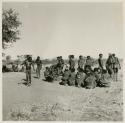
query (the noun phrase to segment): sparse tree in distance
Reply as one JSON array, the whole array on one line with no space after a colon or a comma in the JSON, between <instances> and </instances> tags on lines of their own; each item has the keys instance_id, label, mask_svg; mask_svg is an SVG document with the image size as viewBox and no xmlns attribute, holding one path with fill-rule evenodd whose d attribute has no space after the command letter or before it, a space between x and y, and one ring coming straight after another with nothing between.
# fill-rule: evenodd
<instances>
[{"instance_id":1,"label":"sparse tree in distance","mask_svg":"<svg viewBox=\"0 0 125 123\"><path fill-rule=\"evenodd\" d=\"M8 9L10 10L3 10L2 17L2 48L5 49L12 44L18 40L19 39L18 35L19 37L19 32L18 28L21 24L21 23L18 18L18 16L19 14L12 9Z\"/></svg>"}]
</instances>

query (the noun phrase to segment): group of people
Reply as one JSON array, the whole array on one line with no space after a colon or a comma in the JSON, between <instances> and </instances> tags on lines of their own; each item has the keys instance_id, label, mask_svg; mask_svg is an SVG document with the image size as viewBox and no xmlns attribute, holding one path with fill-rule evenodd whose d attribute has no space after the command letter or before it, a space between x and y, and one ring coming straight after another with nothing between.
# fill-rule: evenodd
<instances>
[{"instance_id":1,"label":"group of people","mask_svg":"<svg viewBox=\"0 0 125 123\"><path fill-rule=\"evenodd\" d=\"M118 69L121 69L120 63L118 59L115 55L116 54L109 54L109 56L105 63L104 64L103 54L99 54L98 63L98 67L93 68L95 62L94 61L90 56L86 56L88 57L85 59L80 54L78 62L75 61L75 59L74 55L69 55L69 60L68 65L65 65L64 60L63 61L62 57L57 57L57 64L55 65L49 66L51 67L46 67L46 69L44 73L44 75L46 79L46 81L52 81L56 79L59 75L62 75L62 78L60 84L63 85L75 86L82 87L90 88L94 88L97 86L104 87L108 87L110 86L110 82L108 80L108 74L109 74L111 78L115 81L119 80L117 79ZM75 66L76 68L76 62L78 66L77 69L77 73L75 68ZM63 70L64 66L66 67L65 68L65 70Z\"/></svg>"},{"instance_id":2,"label":"group of people","mask_svg":"<svg viewBox=\"0 0 125 123\"><path fill-rule=\"evenodd\" d=\"M109 74L111 78L115 80L116 81L118 80L117 76L118 72L118 69L121 69L120 63L118 58L114 55L116 54L109 54L109 56L105 63L104 64L103 54L99 54L98 63L98 67L93 68L95 61L89 56L88 55L86 59L81 55L80 54L78 61L76 62L74 55L69 55L69 59L67 65L64 61L62 57L63 56L58 56L57 59L57 63L46 68L44 72L44 76L46 81L51 81L51 82L55 80L60 76L62 76L62 78L60 84L63 85L76 86L80 87L93 88L97 86L109 86L110 84L107 80L107 74ZM24 65L26 70L26 77L27 85L31 85L31 67L33 67L33 70L37 72L36 73L38 79L40 78L42 66L42 61L39 56L37 58L34 63L31 56L27 56L26 60L21 64ZM35 70L34 65L35 63L37 67L36 70ZM77 64L78 66L76 70L76 68Z\"/></svg>"},{"instance_id":3,"label":"group of people","mask_svg":"<svg viewBox=\"0 0 125 123\"><path fill-rule=\"evenodd\" d=\"M34 72L35 71L36 71L37 78L39 79L41 74L40 73L40 72L42 68L42 61L39 56L37 58L34 63L34 61L33 61L31 56L29 54L28 56L27 54L26 59L21 65L23 65L25 68L26 77L27 85L30 86L31 84L31 68L33 67ZM36 70L35 70L34 65L35 63L37 66Z\"/></svg>"}]
</instances>

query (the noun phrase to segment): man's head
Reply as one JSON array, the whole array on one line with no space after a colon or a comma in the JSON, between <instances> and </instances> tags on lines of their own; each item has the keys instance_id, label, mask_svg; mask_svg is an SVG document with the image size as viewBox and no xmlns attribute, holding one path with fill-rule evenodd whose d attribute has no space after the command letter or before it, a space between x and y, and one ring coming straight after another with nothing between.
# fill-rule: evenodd
<instances>
[{"instance_id":1,"label":"man's head","mask_svg":"<svg viewBox=\"0 0 125 123\"><path fill-rule=\"evenodd\" d=\"M58 60L61 58L58 56L57 59Z\"/></svg>"},{"instance_id":2,"label":"man's head","mask_svg":"<svg viewBox=\"0 0 125 123\"><path fill-rule=\"evenodd\" d=\"M74 55L69 55L69 59L74 59Z\"/></svg>"},{"instance_id":3,"label":"man's head","mask_svg":"<svg viewBox=\"0 0 125 123\"><path fill-rule=\"evenodd\" d=\"M113 54L109 53L109 57L113 56L111 55Z\"/></svg>"},{"instance_id":4,"label":"man's head","mask_svg":"<svg viewBox=\"0 0 125 123\"><path fill-rule=\"evenodd\" d=\"M92 57L88 56L87 55L87 59L90 59Z\"/></svg>"},{"instance_id":5,"label":"man's head","mask_svg":"<svg viewBox=\"0 0 125 123\"><path fill-rule=\"evenodd\" d=\"M80 54L79 59L82 59L84 57L81 55Z\"/></svg>"},{"instance_id":6,"label":"man's head","mask_svg":"<svg viewBox=\"0 0 125 123\"><path fill-rule=\"evenodd\" d=\"M46 70L50 69L48 68L50 67L46 67Z\"/></svg>"},{"instance_id":7,"label":"man's head","mask_svg":"<svg viewBox=\"0 0 125 123\"><path fill-rule=\"evenodd\" d=\"M71 58L74 59L74 55L71 55Z\"/></svg>"},{"instance_id":8,"label":"man's head","mask_svg":"<svg viewBox=\"0 0 125 123\"><path fill-rule=\"evenodd\" d=\"M89 70L87 70L86 73L87 76L91 75L91 71Z\"/></svg>"},{"instance_id":9,"label":"man's head","mask_svg":"<svg viewBox=\"0 0 125 123\"><path fill-rule=\"evenodd\" d=\"M99 54L99 58L102 58L103 56L103 54Z\"/></svg>"},{"instance_id":10,"label":"man's head","mask_svg":"<svg viewBox=\"0 0 125 123\"><path fill-rule=\"evenodd\" d=\"M25 57L27 60L30 56L29 55L25 55Z\"/></svg>"},{"instance_id":11,"label":"man's head","mask_svg":"<svg viewBox=\"0 0 125 123\"><path fill-rule=\"evenodd\" d=\"M40 60L40 57L38 55L37 59Z\"/></svg>"},{"instance_id":12,"label":"man's head","mask_svg":"<svg viewBox=\"0 0 125 123\"><path fill-rule=\"evenodd\" d=\"M30 59L30 56L32 59L32 55L25 55L26 60L27 59Z\"/></svg>"},{"instance_id":13,"label":"man's head","mask_svg":"<svg viewBox=\"0 0 125 123\"><path fill-rule=\"evenodd\" d=\"M112 54L113 57L115 57L115 54Z\"/></svg>"},{"instance_id":14,"label":"man's head","mask_svg":"<svg viewBox=\"0 0 125 123\"><path fill-rule=\"evenodd\" d=\"M30 55L28 58L28 61L32 61L32 57Z\"/></svg>"}]
</instances>

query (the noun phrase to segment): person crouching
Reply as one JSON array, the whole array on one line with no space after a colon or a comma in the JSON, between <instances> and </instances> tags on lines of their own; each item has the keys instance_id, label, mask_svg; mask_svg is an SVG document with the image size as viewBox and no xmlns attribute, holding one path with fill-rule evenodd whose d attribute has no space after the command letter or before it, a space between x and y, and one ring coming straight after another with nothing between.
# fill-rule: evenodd
<instances>
[{"instance_id":1,"label":"person crouching","mask_svg":"<svg viewBox=\"0 0 125 123\"><path fill-rule=\"evenodd\" d=\"M76 76L75 69L74 68L70 69L71 72L69 77L68 80L68 85L71 86L75 86L75 80Z\"/></svg>"},{"instance_id":2,"label":"person crouching","mask_svg":"<svg viewBox=\"0 0 125 123\"><path fill-rule=\"evenodd\" d=\"M67 85L68 84L68 80L71 73L71 71L70 71L68 66L67 65L65 69L61 80L63 81L59 83L61 84L59 85Z\"/></svg>"},{"instance_id":3,"label":"person crouching","mask_svg":"<svg viewBox=\"0 0 125 123\"><path fill-rule=\"evenodd\" d=\"M84 87L87 89L94 89L96 86L96 78L93 73L94 72L89 70L85 72L87 73L86 74L84 82Z\"/></svg>"},{"instance_id":4,"label":"person crouching","mask_svg":"<svg viewBox=\"0 0 125 123\"><path fill-rule=\"evenodd\" d=\"M76 75L76 86L79 87L84 86L84 82L85 76L84 70L81 68L79 68L79 70Z\"/></svg>"}]
</instances>

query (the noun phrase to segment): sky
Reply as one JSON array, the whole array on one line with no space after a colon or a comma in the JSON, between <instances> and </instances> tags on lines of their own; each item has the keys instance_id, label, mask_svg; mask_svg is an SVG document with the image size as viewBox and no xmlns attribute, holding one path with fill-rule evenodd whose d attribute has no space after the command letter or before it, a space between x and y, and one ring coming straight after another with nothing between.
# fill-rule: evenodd
<instances>
[{"instance_id":1,"label":"sky","mask_svg":"<svg viewBox=\"0 0 125 123\"><path fill-rule=\"evenodd\" d=\"M123 26L122 15L123 17L122 8L122 4L120 3L81 3L58 3L32 2L20 2L22 3L16 2L4 2L3 5L3 9L7 9L12 8L19 13L19 18L22 23L20 30L20 40L13 44L13 47L3 50L3 52L10 55L14 58L18 55L28 54L32 54L34 57L39 56L43 59L48 58L53 58L57 56L63 56L63 58L67 58L69 54L74 54L76 58L80 55L86 56L89 55L97 59L99 53L103 53L105 58L110 53L115 53L118 57L122 58L123 54L123 41L122 36Z\"/></svg>"}]
</instances>

